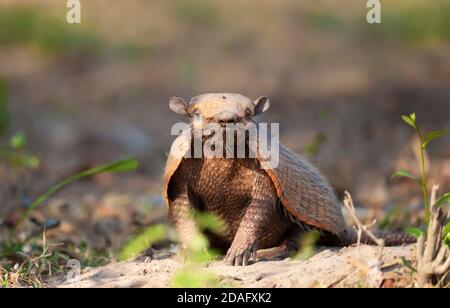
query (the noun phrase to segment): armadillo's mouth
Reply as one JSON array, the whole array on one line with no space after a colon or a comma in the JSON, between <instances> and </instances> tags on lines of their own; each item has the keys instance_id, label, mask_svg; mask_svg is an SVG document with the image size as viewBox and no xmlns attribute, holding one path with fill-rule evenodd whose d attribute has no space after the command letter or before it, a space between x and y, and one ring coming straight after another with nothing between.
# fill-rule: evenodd
<instances>
[{"instance_id":1,"label":"armadillo's mouth","mask_svg":"<svg viewBox=\"0 0 450 308\"><path fill-rule=\"evenodd\" d=\"M222 124L214 123L216 124L210 127L206 126L202 131L197 131L197 134L194 134L194 139L195 137L199 138L201 135L201 142L202 146L206 146L205 145L213 150L218 149L223 149L227 151L236 151L236 149L244 147L245 148L247 147L249 134L247 128L246 130L246 125L236 125L233 123L226 123Z\"/></svg>"},{"instance_id":2,"label":"armadillo's mouth","mask_svg":"<svg viewBox=\"0 0 450 308\"><path fill-rule=\"evenodd\" d=\"M221 122L219 123L222 128L226 128L227 126L227 125L231 124L235 124L235 122Z\"/></svg>"}]
</instances>

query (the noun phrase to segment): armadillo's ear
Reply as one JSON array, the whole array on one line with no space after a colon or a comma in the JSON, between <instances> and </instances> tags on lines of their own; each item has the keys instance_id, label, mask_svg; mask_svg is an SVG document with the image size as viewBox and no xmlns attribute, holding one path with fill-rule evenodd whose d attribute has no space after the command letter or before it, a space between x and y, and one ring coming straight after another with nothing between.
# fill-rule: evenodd
<instances>
[{"instance_id":1,"label":"armadillo's ear","mask_svg":"<svg viewBox=\"0 0 450 308\"><path fill-rule=\"evenodd\" d=\"M270 105L269 98L266 96L261 96L253 102L255 106L255 113L253 114L257 115L267 111Z\"/></svg>"},{"instance_id":2,"label":"armadillo's ear","mask_svg":"<svg viewBox=\"0 0 450 308\"><path fill-rule=\"evenodd\" d=\"M171 98L169 102L169 108L174 112L178 114L185 115L189 114L188 113L187 108L188 106L186 102L179 96L175 96Z\"/></svg>"}]
</instances>

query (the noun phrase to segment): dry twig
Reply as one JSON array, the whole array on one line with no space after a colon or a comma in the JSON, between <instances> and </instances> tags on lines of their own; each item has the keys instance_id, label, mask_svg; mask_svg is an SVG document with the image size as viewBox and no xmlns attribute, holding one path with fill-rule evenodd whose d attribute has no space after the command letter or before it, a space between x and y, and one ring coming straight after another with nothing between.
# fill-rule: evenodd
<instances>
[{"instance_id":1,"label":"dry twig","mask_svg":"<svg viewBox=\"0 0 450 308\"><path fill-rule=\"evenodd\" d=\"M432 190L430 204L430 221L428 227L427 233L420 236L418 241L417 250L418 269L417 274L417 281L419 286L423 287L431 284L435 281L441 279L450 272L450 262L449 249L445 244L443 240L443 229L445 224L446 216L443 211L443 209L435 206L437 192L439 188L439 185L434 185ZM447 215L447 218L450 217L450 210Z\"/></svg>"},{"instance_id":2,"label":"dry twig","mask_svg":"<svg viewBox=\"0 0 450 308\"><path fill-rule=\"evenodd\" d=\"M360 245L363 232L370 238L373 240L376 245L380 247L380 253L379 251L378 261L381 262L385 243L384 239L377 238L369 229L375 225L376 220L369 224L365 225L361 223L356 214L356 212L352 198L349 192L345 190L344 205L349 212L352 218L356 225L357 233L358 258L360 258Z\"/></svg>"}]
</instances>

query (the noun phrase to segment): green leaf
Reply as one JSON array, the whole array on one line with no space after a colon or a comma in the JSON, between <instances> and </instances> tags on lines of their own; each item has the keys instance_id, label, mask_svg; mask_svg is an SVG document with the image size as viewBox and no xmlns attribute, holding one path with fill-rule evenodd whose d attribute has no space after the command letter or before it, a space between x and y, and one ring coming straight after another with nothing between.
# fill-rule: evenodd
<instances>
[{"instance_id":1,"label":"green leaf","mask_svg":"<svg viewBox=\"0 0 450 308\"><path fill-rule=\"evenodd\" d=\"M320 238L320 233L316 231L310 231L303 234L302 235L300 239L300 248L295 258L296 259L302 260L306 260L313 256L316 253L317 243Z\"/></svg>"},{"instance_id":2,"label":"green leaf","mask_svg":"<svg viewBox=\"0 0 450 308\"><path fill-rule=\"evenodd\" d=\"M444 228L443 232L444 236L444 242L448 247L449 249L450 247L450 221Z\"/></svg>"},{"instance_id":3,"label":"green leaf","mask_svg":"<svg viewBox=\"0 0 450 308\"><path fill-rule=\"evenodd\" d=\"M149 248L153 244L163 240L167 237L168 229L167 225L160 224L156 224L147 228L143 231L134 237L127 241L124 245L120 250L119 255L119 260L127 260L135 257L142 252Z\"/></svg>"},{"instance_id":4,"label":"green leaf","mask_svg":"<svg viewBox=\"0 0 450 308\"><path fill-rule=\"evenodd\" d=\"M86 177L92 176L96 174L108 172L122 172L136 170L138 167L138 162L134 159L123 159L106 165L102 165L79 173L72 176L59 182L53 186L46 192L36 199L26 211L22 215L12 230L10 234L14 234L17 228L30 214L35 208L41 204L48 198L52 195L56 193L68 185L76 181Z\"/></svg>"},{"instance_id":5,"label":"green leaf","mask_svg":"<svg viewBox=\"0 0 450 308\"><path fill-rule=\"evenodd\" d=\"M450 234L450 222L444 227L443 232L444 236L446 236Z\"/></svg>"},{"instance_id":6,"label":"green leaf","mask_svg":"<svg viewBox=\"0 0 450 308\"><path fill-rule=\"evenodd\" d=\"M416 114L415 113L411 113L409 116L411 120L415 123L416 123Z\"/></svg>"},{"instance_id":7,"label":"green leaf","mask_svg":"<svg viewBox=\"0 0 450 308\"><path fill-rule=\"evenodd\" d=\"M436 201L435 205L436 207L440 207L445 203L450 203L450 192L448 192L446 193Z\"/></svg>"},{"instance_id":8,"label":"green leaf","mask_svg":"<svg viewBox=\"0 0 450 308\"><path fill-rule=\"evenodd\" d=\"M22 132L16 134L11 138L10 143L11 148L18 150L25 148L26 144L26 137L24 133Z\"/></svg>"},{"instance_id":9,"label":"green leaf","mask_svg":"<svg viewBox=\"0 0 450 308\"><path fill-rule=\"evenodd\" d=\"M410 235L416 237L414 238L418 238L423 234L423 230L419 228L411 227L407 227L405 230L406 233Z\"/></svg>"},{"instance_id":10,"label":"green leaf","mask_svg":"<svg viewBox=\"0 0 450 308\"><path fill-rule=\"evenodd\" d=\"M419 181L419 180L416 176L412 175L409 171L401 169L401 170L396 171L391 177L391 179L392 179L396 177L405 177L413 179L417 181Z\"/></svg>"},{"instance_id":11,"label":"green leaf","mask_svg":"<svg viewBox=\"0 0 450 308\"><path fill-rule=\"evenodd\" d=\"M197 267L189 266L190 267L183 268L176 272L172 279L171 283L173 287L178 288L195 288L216 287L220 287L220 278L216 274L209 270L201 267Z\"/></svg>"},{"instance_id":12,"label":"green leaf","mask_svg":"<svg viewBox=\"0 0 450 308\"><path fill-rule=\"evenodd\" d=\"M224 223L220 218L213 214L208 213L196 212L194 217L197 224L203 231L207 230L212 232L216 234L220 234L224 232L224 228L225 224Z\"/></svg>"},{"instance_id":13,"label":"green leaf","mask_svg":"<svg viewBox=\"0 0 450 308\"><path fill-rule=\"evenodd\" d=\"M436 130L438 131L433 131L428 134L424 139L423 141L423 145L424 147L431 141L435 139L446 135L446 131L442 130Z\"/></svg>"},{"instance_id":14,"label":"green leaf","mask_svg":"<svg viewBox=\"0 0 450 308\"><path fill-rule=\"evenodd\" d=\"M411 116L402 115L402 118L404 122L411 126L416 130L417 130L417 127L415 123L415 114L411 114L414 115L414 119L411 118Z\"/></svg>"}]
</instances>

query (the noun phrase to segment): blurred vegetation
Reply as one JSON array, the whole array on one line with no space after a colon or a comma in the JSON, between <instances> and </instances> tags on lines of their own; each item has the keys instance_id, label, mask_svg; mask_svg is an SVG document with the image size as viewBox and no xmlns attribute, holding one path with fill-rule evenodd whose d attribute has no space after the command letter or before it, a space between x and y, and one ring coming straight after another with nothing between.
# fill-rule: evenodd
<instances>
[{"instance_id":1,"label":"blurred vegetation","mask_svg":"<svg viewBox=\"0 0 450 308\"><path fill-rule=\"evenodd\" d=\"M93 176L102 173L116 173L134 171L138 168L139 164L135 159L128 158L116 161L112 163L98 166L78 173L58 182L41 195L35 200L29 206L26 211L24 211L19 219L16 223L11 231L11 237L14 237L16 229L27 219L33 210L34 210L50 197L69 185L84 178Z\"/></svg>"},{"instance_id":2,"label":"blurred vegetation","mask_svg":"<svg viewBox=\"0 0 450 308\"><path fill-rule=\"evenodd\" d=\"M27 138L23 132L19 132L12 136L8 147L0 147L0 158L6 161L8 165L16 170L36 169L39 165L39 158L35 155L28 152L27 148Z\"/></svg>"},{"instance_id":3,"label":"blurred vegetation","mask_svg":"<svg viewBox=\"0 0 450 308\"><path fill-rule=\"evenodd\" d=\"M317 155L319 152L321 144L326 141L326 135L322 132L320 132L316 134L315 135L311 141L305 145L305 153L308 155L313 157Z\"/></svg>"},{"instance_id":4,"label":"blurred vegetation","mask_svg":"<svg viewBox=\"0 0 450 308\"><path fill-rule=\"evenodd\" d=\"M176 272L172 278L172 286L177 287L193 288L202 287L215 287L219 286L219 278L203 266L207 263L216 260L219 256L218 252L210 248L210 244L205 232L220 233L223 229L224 225L214 214L195 212L194 216L200 232L190 241L190 245L186 251L178 251L178 257L185 261L185 265L180 270ZM145 228L129 239L125 242L120 250L119 255L119 260L127 260L135 258L155 245L171 238L169 226L162 224L156 224Z\"/></svg>"},{"instance_id":5,"label":"blurred vegetation","mask_svg":"<svg viewBox=\"0 0 450 308\"><path fill-rule=\"evenodd\" d=\"M71 27L64 19L55 17L45 13L45 11L38 10L28 7L11 7L0 10L0 45L35 45L47 52L56 53L87 54L92 54L99 50L102 44L102 40L97 36L79 27Z\"/></svg>"},{"instance_id":6,"label":"blurred vegetation","mask_svg":"<svg viewBox=\"0 0 450 308\"><path fill-rule=\"evenodd\" d=\"M368 34L370 39L387 40L397 40L408 43L424 43L436 41L439 42L450 42L450 2L438 0L432 3L420 2L407 3L403 2L400 5L390 4L383 7L382 18L381 24L374 26L364 23L364 31Z\"/></svg>"},{"instance_id":7,"label":"blurred vegetation","mask_svg":"<svg viewBox=\"0 0 450 308\"><path fill-rule=\"evenodd\" d=\"M137 257L141 253L150 248L154 244L159 242L167 238L168 226L166 225L157 224L148 227L143 230L136 235L131 237L122 247L119 253L119 260L126 260L131 259Z\"/></svg>"},{"instance_id":8,"label":"blurred vegetation","mask_svg":"<svg viewBox=\"0 0 450 308\"><path fill-rule=\"evenodd\" d=\"M220 255L217 251L211 249L209 241L205 234L206 232L219 233L223 230L224 225L219 218L212 214L208 213L202 213L198 212L194 214L196 222L201 231L191 240L187 251L180 252L184 259L185 257L185 264L181 269L176 272L172 278L172 283L173 287L186 288L213 287L225 287L220 284L219 277L203 266L207 263L218 259Z\"/></svg>"},{"instance_id":9,"label":"blurred vegetation","mask_svg":"<svg viewBox=\"0 0 450 308\"><path fill-rule=\"evenodd\" d=\"M443 0L437 0L430 3L419 1L399 1L382 4L382 8L381 23L375 25L367 23L365 17L365 11L361 11L358 15L350 16L331 10L319 10L315 8L304 9L299 12L293 11L294 18L302 23L320 31L336 33L348 33L363 38L364 40L387 41L399 41L399 43L408 43L419 44L431 42L450 42L450 2Z\"/></svg>"},{"instance_id":10,"label":"blurred vegetation","mask_svg":"<svg viewBox=\"0 0 450 308\"><path fill-rule=\"evenodd\" d=\"M174 16L183 21L187 25L205 28L209 28L214 27L218 25L220 20L220 15L218 10L214 4L210 1L194 0L176 0L171 2L174 12Z\"/></svg>"},{"instance_id":11,"label":"blurred vegetation","mask_svg":"<svg viewBox=\"0 0 450 308\"><path fill-rule=\"evenodd\" d=\"M316 231L310 231L304 233L300 235L299 242L299 251L295 254L294 258L297 259L302 260L306 260L313 256L316 252L316 250L317 244L320 238L320 233Z\"/></svg>"},{"instance_id":12,"label":"blurred vegetation","mask_svg":"<svg viewBox=\"0 0 450 308\"><path fill-rule=\"evenodd\" d=\"M336 32L344 30L348 28L348 23L341 17L335 14L325 11L319 11L307 10L300 13L296 18L303 21L306 24L316 29L323 31L329 31Z\"/></svg>"},{"instance_id":13,"label":"blurred vegetation","mask_svg":"<svg viewBox=\"0 0 450 308\"><path fill-rule=\"evenodd\" d=\"M389 230L395 229L393 230L405 229L408 225L411 220L411 214L409 210L405 208L395 207L391 207L386 213L382 219L378 222L378 228L382 230Z\"/></svg>"},{"instance_id":14,"label":"blurred vegetation","mask_svg":"<svg viewBox=\"0 0 450 308\"><path fill-rule=\"evenodd\" d=\"M181 269L177 273L172 280L172 286L178 288L194 288L217 287L223 287L220 283L219 277L210 271L200 267L189 266Z\"/></svg>"},{"instance_id":15,"label":"blurred vegetation","mask_svg":"<svg viewBox=\"0 0 450 308\"><path fill-rule=\"evenodd\" d=\"M8 108L7 99L7 89L5 80L3 80L0 76L0 137L4 135L6 132L9 126L10 117Z\"/></svg>"}]
</instances>

